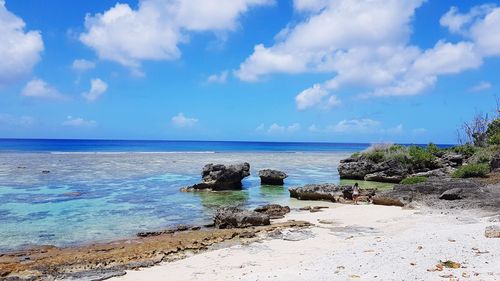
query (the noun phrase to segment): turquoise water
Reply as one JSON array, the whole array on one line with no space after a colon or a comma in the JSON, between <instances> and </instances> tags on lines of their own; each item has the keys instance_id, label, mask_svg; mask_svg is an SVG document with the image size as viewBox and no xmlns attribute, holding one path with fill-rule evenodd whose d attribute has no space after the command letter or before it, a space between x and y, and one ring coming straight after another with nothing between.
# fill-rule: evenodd
<instances>
[{"instance_id":1,"label":"turquoise water","mask_svg":"<svg viewBox=\"0 0 500 281\"><path fill-rule=\"evenodd\" d=\"M270 152L178 153L54 153L8 152L0 153L0 238L0 251L14 250L35 245L73 245L131 237L140 231L161 229L181 223L195 225L210 223L214 209L223 206L238 206L249 208L271 202L290 204L288 187L307 183L338 182L337 165L340 159L348 156L353 152L345 150L333 152L304 152L292 153ZM242 191L185 193L179 191L180 188L201 181L200 171L206 163L235 163L247 160L251 165L251 176L244 179ZM258 169L275 168L288 172L285 187L259 186Z\"/></svg>"}]
</instances>

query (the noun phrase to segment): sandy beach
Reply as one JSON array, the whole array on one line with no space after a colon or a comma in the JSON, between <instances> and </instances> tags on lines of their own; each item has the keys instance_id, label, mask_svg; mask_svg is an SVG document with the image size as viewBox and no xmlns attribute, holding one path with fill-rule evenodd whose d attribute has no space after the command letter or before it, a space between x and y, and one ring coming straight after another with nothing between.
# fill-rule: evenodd
<instances>
[{"instance_id":1,"label":"sandy beach","mask_svg":"<svg viewBox=\"0 0 500 281\"><path fill-rule=\"evenodd\" d=\"M137 280L357 280L500 280L500 239L486 238L484 234L485 227L493 224L489 218L473 211L455 211L406 210L401 208L371 205L346 205L326 203L315 203L330 208L314 213L294 209L284 220L292 219L309 221L315 225L310 228L293 231L287 230L278 231L257 242L221 247L180 260L133 271L127 271L126 275L112 279L116 281ZM459 263L461 267L454 269L445 267L441 270L435 265L448 260ZM299 202L304 205L312 202Z\"/></svg>"}]
</instances>

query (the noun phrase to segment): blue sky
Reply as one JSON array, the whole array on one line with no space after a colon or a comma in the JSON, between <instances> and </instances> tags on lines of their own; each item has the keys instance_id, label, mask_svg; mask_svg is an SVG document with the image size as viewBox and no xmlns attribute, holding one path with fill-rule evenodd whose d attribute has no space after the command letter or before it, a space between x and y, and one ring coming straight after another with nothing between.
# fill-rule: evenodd
<instances>
[{"instance_id":1,"label":"blue sky","mask_svg":"<svg viewBox=\"0 0 500 281\"><path fill-rule=\"evenodd\" d=\"M500 10L498 2L422 0L297 0L293 1L253 0L207 0L202 2L189 0L92 1L40 0L0 0L0 79L0 138L70 138L306 141L355 142L456 143L456 128L479 112L492 112L499 94L500 72Z\"/></svg>"}]
</instances>

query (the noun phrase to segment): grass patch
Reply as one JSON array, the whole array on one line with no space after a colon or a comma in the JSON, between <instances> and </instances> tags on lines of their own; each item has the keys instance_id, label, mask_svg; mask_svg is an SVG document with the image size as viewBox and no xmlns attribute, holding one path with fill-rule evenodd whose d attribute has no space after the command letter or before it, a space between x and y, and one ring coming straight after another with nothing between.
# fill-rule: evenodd
<instances>
[{"instance_id":1,"label":"grass patch","mask_svg":"<svg viewBox=\"0 0 500 281\"><path fill-rule=\"evenodd\" d=\"M489 172L489 165L487 164L467 164L469 165L464 165L459 168L454 172L452 176L456 178L461 178L482 177L486 177Z\"/></svg>"},{"instance_id":2,"label":"grass patch","mask_svg":"<svg viewBox=\"0 0 500 281\"><path fill-rule=\"evenodd\" d=\"M404 179L399 183L402 184L408 185L410 184L414 184L418 183L427 182L428 178L423 176L416 176L412 177L409 177Z\"/></svg>"}]
</instances>

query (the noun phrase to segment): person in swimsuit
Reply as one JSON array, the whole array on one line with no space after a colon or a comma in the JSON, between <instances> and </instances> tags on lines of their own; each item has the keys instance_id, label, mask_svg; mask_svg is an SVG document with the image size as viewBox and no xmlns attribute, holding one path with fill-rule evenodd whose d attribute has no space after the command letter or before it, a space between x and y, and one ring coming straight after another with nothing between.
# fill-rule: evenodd
<instances>
[{"instance_id":1,"label":"person in swimsuit","mask_svg":"<svg viewBox=\"0 0 500 281\"><path fill-rule=\"evenodd\" d=\"M352 188L352 197L354 204L358 204L359 192L359 188L358 183L355 183L353 187Z\"/></svg>"}]
</instances>

